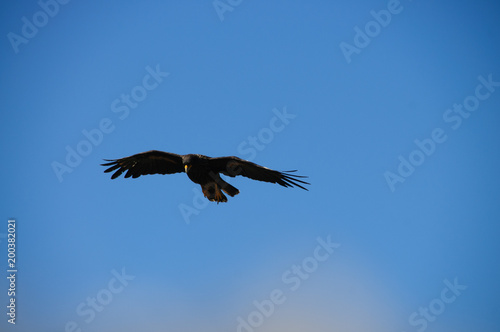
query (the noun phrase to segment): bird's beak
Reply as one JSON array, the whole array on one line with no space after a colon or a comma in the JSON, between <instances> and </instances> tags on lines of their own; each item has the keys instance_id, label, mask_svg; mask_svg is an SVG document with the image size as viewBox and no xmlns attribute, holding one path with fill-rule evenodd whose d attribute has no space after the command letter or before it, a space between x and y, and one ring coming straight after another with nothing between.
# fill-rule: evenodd
<instances>
[{"instance_id":1,"label":"bird's beak","mask_svg":"<svg viewBox=\"0 0 500 332\"><path fill-rule=\"evenodd\" d=\"M191 165L184 165L185 171L187 174L188 172L191 167Z\"/></svg>"}]
</instances>

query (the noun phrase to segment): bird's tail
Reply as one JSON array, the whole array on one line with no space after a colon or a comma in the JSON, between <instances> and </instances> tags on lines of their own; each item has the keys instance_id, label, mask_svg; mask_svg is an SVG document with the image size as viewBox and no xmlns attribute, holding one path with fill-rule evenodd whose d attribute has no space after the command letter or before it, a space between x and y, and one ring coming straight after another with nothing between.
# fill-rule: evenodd
<instances>
[{"instance_id":1,"label":"bird's tail","mask_svg":"<svg viewBox=\"0 0 500 332\"><path fill-rule=\"evenodd\" d=\"M238 194L239 194L239 190L233 186L221 179L222 181L220 184L222 188L221 189L226 193L232 197L233 197Z\"/></svg>"}]
</instances>

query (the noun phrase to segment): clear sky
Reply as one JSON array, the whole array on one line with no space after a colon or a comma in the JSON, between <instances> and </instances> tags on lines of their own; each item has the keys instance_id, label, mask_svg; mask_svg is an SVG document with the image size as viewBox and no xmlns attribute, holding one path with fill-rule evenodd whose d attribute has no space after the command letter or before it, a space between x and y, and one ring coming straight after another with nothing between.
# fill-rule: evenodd
<instances>
[{"instance_id":1,"label":"clear sky","mask_svg":"<svg viewBox=\"0 0 500 332\"><path fill-rule=\"evenodd\" d=\"M500 7L496 1L431 0L351 1L65 1L2 1L0 23L2 33L0 75L2 107L0 126L2 190L0 210L0 331L122 331L262 331L395 331L499 331L500 179L498 175L500 151ZM241 193L219 206L200 197L200 189L183 174L111 180L103 171L102 159L120 158L152 149L212 156L236 155L276 170L296 169L310 180L309 192L237 177L229 180ZM8 295L8 218L16 219L16 297ZM7 322L10 299L16 299L16 327Z\"/></svg>"}]
</instances>

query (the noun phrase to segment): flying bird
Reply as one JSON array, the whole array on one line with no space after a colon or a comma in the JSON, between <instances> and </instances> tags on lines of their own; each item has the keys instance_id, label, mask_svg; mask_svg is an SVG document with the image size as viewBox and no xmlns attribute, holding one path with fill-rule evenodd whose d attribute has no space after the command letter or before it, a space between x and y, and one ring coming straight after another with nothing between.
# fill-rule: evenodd
<instances>
[{"instance_id":1,"label":"flying bird","mask_svg":"<svg viewBox=\"0 0 500 332\"><path fill-rule=\"evenodd\" d=\"M105 166L111 166L103 172L114 172L110 179L115 179L125 172L125 178L136 178L142 175L155 174L170 174L184 172L195 183L200 184L203 194L209 201L222 202L227 202L227 198L222 191L232 197L238 194L239 190L222 179L220 174L232 177L240 175L255 180L279 184L284 187L298 187L307 190L303 185L310 184L300 179L306 177L293 174L297 170L281 172L267 168L234 156L213 158L198 154L181 155L162 151L153 150L118 159L111 160L103 159L108 162L100 165Z\"/></svg>"}]
</instances>

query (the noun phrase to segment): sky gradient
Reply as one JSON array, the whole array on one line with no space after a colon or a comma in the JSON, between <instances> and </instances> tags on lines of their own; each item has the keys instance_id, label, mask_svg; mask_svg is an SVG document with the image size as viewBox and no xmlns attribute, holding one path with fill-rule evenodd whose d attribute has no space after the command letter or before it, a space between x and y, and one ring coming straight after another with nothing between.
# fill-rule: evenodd
<instances>
[{"instance_id":1,"label":"sky gradient","mask_svg":"<svg viewBox=\"0 0 500 332\"><path fill-rule=\"evenodd\" d=\"M500 330L499 288L500 152L500 44L499 5L493 1L243 1L69 1L44 0L2 3L0 25L3 37L0 85L4 104L0 124L3 193L0 212L0 331L39 331L215 331L375 331L470 331L495 332ZM309 191L239 178L228 179L241 193L218 206L202 197L200 188L182 174L111 180L100 165L104 159L114 159L153 149L183 154L198 153L214 157L234 155L277 170L298 169L298 174L309 176ZM8 323L8 234L8 219L16 219L16 325Z\"/></svg>"}]
</instances>

